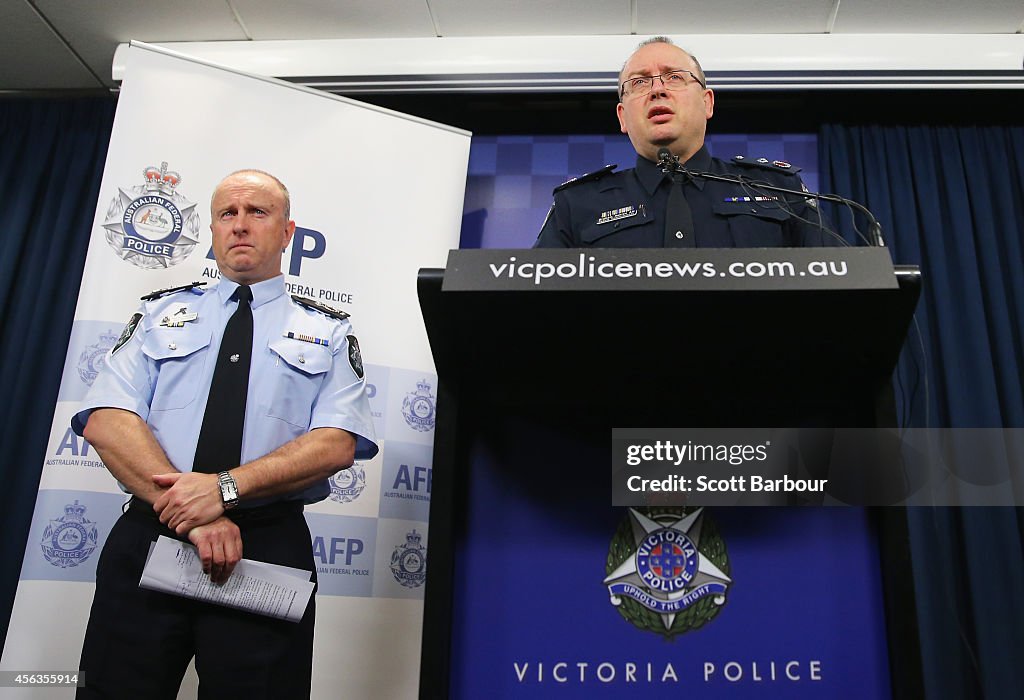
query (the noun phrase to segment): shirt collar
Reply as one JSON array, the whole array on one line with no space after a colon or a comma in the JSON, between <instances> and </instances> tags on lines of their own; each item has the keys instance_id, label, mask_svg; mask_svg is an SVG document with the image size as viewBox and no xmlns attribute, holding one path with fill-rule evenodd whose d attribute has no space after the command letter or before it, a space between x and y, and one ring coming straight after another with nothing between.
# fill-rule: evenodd
<instances>
[{"instance_id":1,"label":"shirt collar","mask_svg":"<svg viewBox=\"0 0 1024 700\"><path fill-rule=\"evenodd\" d=\"M279 275L255 284L249 285L253 296L251 307L256 308L275 299L285 293L285 279L283 274ZM222 304L227 304L234 291L241 285L223 276L216 289Z\"/></svg>"},{"instance_id":2,"label":"shirt collar","mask_svg":"<svg viewBox=\"0 0 1024 700\"><path fill-rule=\"evenodd\" d=\"M649 195L653 195L655 191L664 179L664 174L656 163L638 155L635 168L639 180ZM694 171L707 172L710 166L711 157L705 144L683 165L687 168ZM691 181L698 189L703 190L705 182L702 178L695 178Z\"/></svg>"}]
</instances>

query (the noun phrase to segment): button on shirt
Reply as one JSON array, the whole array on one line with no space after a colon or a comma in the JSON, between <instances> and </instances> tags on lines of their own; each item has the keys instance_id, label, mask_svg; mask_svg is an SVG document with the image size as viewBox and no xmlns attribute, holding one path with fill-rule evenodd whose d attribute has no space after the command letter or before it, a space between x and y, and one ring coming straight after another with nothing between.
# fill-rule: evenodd
<instances>
[{"instance_id":1,"label":"button on shirt","mask_svg":"<svg viewBox=\"0 0 1024 700\"><path fill-rule=\"evenodd\" d=\"M611 173L561 189L555 193L553 206L534 246L540 248L594 247L599 248L658 248L664 245L664 224L668 187L664 174L656 163L638 156L635 168ZM712 181L696 178L683 184L683 192L692 214L696 247L730 248L735 247L832 246L840 243L824 230L832 225L802 197L752 189L737 183ZM765 182L790 189L801 190L802 182L795 173L737 164L712 158L705 145L685 165L689 170Z\"/></svg>"},{"instance_id":2,"label":"button on shirt","mask_svg":"<svg viewBox=\"0 0 1024 700\"><path fill-rule=\"evenodd\" d=\"M254 338L241 453L243 464L263 456L314 428L331 427L347 430L356 438L355 459L371 459L378 451L364 383L350 366L347 336L353 334L349 323L297 305L286 293L282 275L251 286ZM71 423L80 436L91 411L104 406L135 412L146 422L175 468L182 472L191 471L220 343L226 323L238 305L231 297L238 285L226 279L208 291L182 291L142 304L143 318L133 336L110 356ZM310 503L322 500L330 493L327 480L289 497ZM243 504L253 506L268 502L254 500Z\"/></svg>"}]
</instances>

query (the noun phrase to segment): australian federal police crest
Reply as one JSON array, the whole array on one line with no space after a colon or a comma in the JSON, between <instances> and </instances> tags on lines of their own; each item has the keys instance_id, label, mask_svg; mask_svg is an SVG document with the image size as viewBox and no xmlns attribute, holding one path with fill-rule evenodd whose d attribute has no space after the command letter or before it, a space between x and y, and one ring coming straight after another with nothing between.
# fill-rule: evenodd
<instances>
[{"instance_id":1,"label":"australian federal police crest","mask_svg":"<svg viewBox=\"0 0 1024 700\"><path fill-rule=\"evenodd\" d=\"M329 479L329 483L331 491L330 498L335 501L342 503L348 503L357 499L366 487L366 478L365 471L362 465L355 462L351 467L339 471Z\"/></svg>"},{"instance_id":2,"label":"australian federal police crest","mask_svg":"<svg viewBox=\"0 0 1024 700\"><path fill-rule=\"evenodd\" d=\"M421 543L422 535L413 530L406 534L406 544L395 547L391 559L390 567L395 580L404 587L411 588L419 587L424 583L426 574L426 549Z\"/></svg>"},{"instance_id":3,"label":"australian federal police crest","mask_svg":"<svg viewBox=\"0 0 1024 700\"><path fill-rule=\"evenodd\" d=\"M645 510L631 509L612 540L607 558L605 583L612 603L624 618L639 628L670 638L701 626L716 616L725 602L731 580L725 544L711 520L704 515L704 509L650 508Z\"/></svg>"},{"instance_id":4,"label":"australian federal police crest","mask_svg":"<svg viewBox=\"0 0 1024 700\"><path fill-rule=\"evenodd\" d=\"M407 394L402 404L402 413L408 425L415 430L425 432L432 430L435 424L435 397L430 393L431 385L424 379L418 382L416 391Z\"/></svg>"},{"instance_id":5,"label":"australian federal police crest","mask_svg":"<svg viewBox=\"0 0 1024 700\"><path fill-rule=\"evenodd\" d=\"M106 356L118 339L118 334L110 329L99 335L98 342L87 346L79 356L77 371L82 382L91 387L96 378L106 362Z\"/></svg>"},{"instance_id":6,"label":"australian federal police crest","mask_svg":"<svg viewBox=\"0 0 1024 700\"><path fill-rule=\"evenodd\" d=\"M144 269L163 269L177 264L188 257L199 241L200 220L195 203L188 200L176 190L182 179L179 173L168 170L167 163L163 162L160 167L150 166L143 170L143 184L126 189L121 187L109 206L103 226L108 244L124 260Z\"/></svg>"},{"instance_id":7,"label":"australian federal police crest","mask_svg":"<svg viewBox=\"0 0 1024 700\"><path fill-rule=\"evenodd\" d=\"M49 563L60 568L74 567L88 559L98 545L98 533L96 525L85 517L86 507L76 500L73 504L66 504L63 516L49 521L42 536L41 545L44 556Z\"/></svg>"}]
</instances>

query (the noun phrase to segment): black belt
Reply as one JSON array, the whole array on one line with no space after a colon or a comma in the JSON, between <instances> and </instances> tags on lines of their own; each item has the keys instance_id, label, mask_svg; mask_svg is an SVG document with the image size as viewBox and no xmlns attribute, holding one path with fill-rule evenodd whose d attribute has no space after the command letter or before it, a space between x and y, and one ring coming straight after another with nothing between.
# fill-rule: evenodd
<instances>
[{"instance_id":1,"label":"black belt","mask_svg":"<svg viewBox=\"0 0 1024 700\"><path fill-rule=\"evenodd\" d=\"M237 524L270 521L303 512L303 502L294 500L288 500L252 507L240 507L225 511L225 515ZM159 516L153 509L152 505L134 496L128 503L127 512L137 515L142 515L154 521L159 522Z\"/></svg>"}]
</instances>

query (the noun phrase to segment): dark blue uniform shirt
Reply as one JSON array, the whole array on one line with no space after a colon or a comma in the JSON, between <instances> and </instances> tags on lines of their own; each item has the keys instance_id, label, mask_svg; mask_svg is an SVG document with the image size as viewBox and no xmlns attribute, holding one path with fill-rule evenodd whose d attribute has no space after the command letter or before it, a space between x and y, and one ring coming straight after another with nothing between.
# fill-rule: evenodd
<instances>
[{"instance_id":1,"label":"dark blue uniform shirt","mask_svg":"<svg viewBox=\"0 0 1024 700\"><path fill-rule=\"evenodd\" d=\"M638 156L635 168L619 172L601 171L556 188L552 208L534 246L538 248L665 248L665 213L669 184L659 165ZM707 248L832 246L842 244L829 231L831 224L807 198L773 192L736 183L712 181L695 177L682 186L692 215L694 233L679 241L667 239L672 247L703 247ZM688 170L735 177L800 191L804 187L795 169L780 161L736 159L727 162L712 157L704 145L685 165Z\"/></svg>"}]
</instances>

